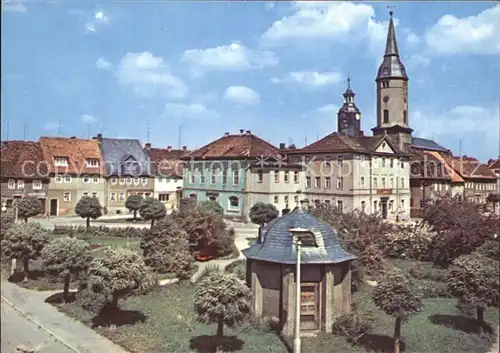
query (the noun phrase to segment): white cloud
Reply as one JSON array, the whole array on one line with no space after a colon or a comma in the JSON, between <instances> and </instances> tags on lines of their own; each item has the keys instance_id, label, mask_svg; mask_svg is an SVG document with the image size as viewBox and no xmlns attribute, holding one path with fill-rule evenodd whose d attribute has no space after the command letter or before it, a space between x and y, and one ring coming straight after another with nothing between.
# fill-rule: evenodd
<instances>
[{"instance_id":1,"label":"white cloud","mask_svg":"<svg viewBox=\"0 0 500 353\"><path fill-rule=\"evenodd\" d=\"M260 103L260 95L256 92L248 87L242 86L231 86L226 89L224 94L224 98L228 99L240 104L251 105L255 105Z\"/></svg>"},{"instance_id":2,"label":"white cloud","mask_svg":"<svg viewBox=\"0 0 500 353\"><path fill-rule=\"evenodd\" d=\"M326 72L300 71L295 72L291 72L286 75L282 78L273 77L271 81L275 83L285 83L298 84L306 86L319 87L335 84L341 82L342 78L342 74L339 72Z\"/></svg>"},{"instance_id":3,"label":"white cloud","mask_svg":"<svg viewBox=\"0 0 500 353\"><path fill-rule=\"evenodd\" d=\"M96 66L100 69L108 71L112 69L112 64L105 59L101 57L97 59Z\"/></svg>"},{"instance_id":4,"label":"white cloud","mask_svg":"<svg viewBox=\"0 0 500 353\"><path fill-rule=\"evenodd\" d=\"M162 57L157 57L147 51L140 53L128 53L124 55L117 67L116 73L119 83L132 89L137 95L145 97L151 97L159 95L169 99L183 99L187 94L187 87L181 79L171 73L167 65Z\"/></svg>"},{"instance_id":5,"label":"white cloud","mask_svg":"<svg viewBox=\"0 0 500 353\"><path fill-rule=\"evenodd\" d=\"M216 111L208 109L204 105L197 103L190 104L180 103L165 103L165 112L166 117L170 118L179 119L214 119L219 117L219 115Z\"/></svg>"},{"instance_id":6,"label":"white cloud","mask_svg":"<svg viewBox=\"0 0 500 353\"><path fill-rule=\"evenodd\" d=\"M407 66L410 68L426 67L427 66L431 63L431 59L428 57L424 55L418 54L413 54L415 55L411 55L407 61Z\"/></svg>"},{"instance_id":7,"label":"white cloud","mask_svg":"<svg viewBox=\"0 0 500 353\"><path fill-rule=\"evenodd\" d=\"M1 2L3 2L2 9L3 11L10 12L25 13L27 12L27 8L25 6L22 2L22 0L11 0L9 1L5 0Z\"/></svg>"},{"instance_id":8,"label":"white cloud","mask_svg":"<svg viewBox=\"0 0 500 353\"><path fill-rule=\"evenodd\" d=\"M83 114L81 117L82 122L89 124L95 123L96 122L96 118L94 116L87 114Z\"/></svg>"},{"instance_id":9,"label":"white cloud","mask_svg":"<svg viewBox=\"0 0 500 353\"><path fill-rule=\"evenodd\" d=\"M483 11L475 16L459 18L452 15L446 15L440 18L437 23L426 32L425 40L430 50L435 53L440 54L457 54L462 53L485 54L500 54L500 4L488 9Z\"/></svg>"},{"instance_id":10,"label":"white cloud","mask_svg":"<svg viewBox=\"0 0 500 353\"><path fill-rule=\"evenodd\" d=\"M374 19L375 13L374 9L371 5L363 4L357 4L350 2L313 2L297 2L293 3L294 12L290 16L286 16L275 22L265 32L261 37L261 44L268 46L272 46L299 39L305 40L330 39L344 42L360 40L366 38L376 46L381 45L386 35L387 22L379 22Z\"/></svg>"},{"instance_id":11,"label":"white cloud","mask_svg":"<svg viewBox=\"0 0 500 353\"><path fill-rule=\"evenodd\" d=\"M94 12L92 18L87 21L85 27L87 32L90 33L94 33L98 32L98 29L103 26L108 24L109 23L109 19L108 17L103 10L99 10Z\"/></svg>"},{"instance_id":12,"label":"white cloud","mask_svg":"<svg viewBox=\"0 0 500 353\"><path fill-rule=\"evenodd\" d=\"M267 51L252 50L239 43L231 43L233 44L213 48L201 49L193 49L185 51L181 61L188 63L199 69L208 69L230 71L242 71L254 69L258 69L270 66L275 66L280 62L274 53Z\"/></svg>"},{"instance_id":13,"label":"white cloud","mask_svg":"<svg viewBox=\"0 0 500 353\"><path fill-rule=\"evenodd\" d=\"M409 32L406 37L406 44L410 49L415 48L422 42L421 38L416 34L412 32Z\"/></svg>"}]
</instances>

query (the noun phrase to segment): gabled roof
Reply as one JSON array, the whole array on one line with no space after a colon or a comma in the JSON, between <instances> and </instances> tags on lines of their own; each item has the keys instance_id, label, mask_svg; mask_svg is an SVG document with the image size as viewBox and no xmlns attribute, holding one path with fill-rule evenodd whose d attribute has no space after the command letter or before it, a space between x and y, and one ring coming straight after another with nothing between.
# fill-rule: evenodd
<instances>
[{"instance_id":1,"label":"gabled roof","mask_svg":"<svg viewBox=\"0 0 500 353\"><path fill-rule=\"evenodd\" d=\"M447 164L451 166L462 178L477 179L487 179L496 180L497 176L487 165L482 163L474 157L470 157L464 156L462 157L441 155L446 160Z\"/></svg>"},{"instance_id":2,"label":"gabled roof","mask_svg":"<svg viewBox=\"0 0 500 353\"><path fill-rule=\"evenodd\" d=\"M280 154L278 148L257 136L249 132L236 135L228 134L190 153L182 159L187 159L191 158L196 159L215 159L219 158L230 159L242 159L266 157L273 157L278 158Z\"/></svg>"},{"instance_id":3,"label":"gabled roof","mask_svg":"<svg viewBox=\"0 0 500 353\"><path fill-rule=\"evenodd\" d=\"M182 177L183 173L183 169L185 164L181 159L181 157L185 156L191 152L191 151L180 149L173 149L169 148L165 149L159 148L150 148L145 150L149 156L151 164L151 170L152 174L165 177Z\"/></svg>"},{"instance_id":4,"label":"gabled roof","mask_svg":"<svg viewBox=\"0 0 500 353\"><path fill-rule=\"evenodd\" d=\"M97 141L90 139L69 138L57 137L40 137L40 144L50 173L66 174L98 174L101 172L101 168L86 168L86 159L97 159L102 166L102 155ZM56 167L54 164L54 158L58 157L65 157L68 161L68 167Z\"/></svg>"},{"instance_id":5,"label":"gabled roof","mask_svg":"<svg viewBox=\"0 0 500 353\"><path fill-rule=\"evenodd\" d=\"M414 179L446 180L452 181L452 177L450 174L450 170L455 174L456 174L451 168L447 167L445 161L435 156L431 152L415 149L411 149L412 154L410 159L411 165L410 177Z\"/></svg>"},{"instance_id":6,"label":"gabled roof","mask_svg":"<svg viewBox=\"0 0 500 353\"><path fill-rule=\"evenodd\" d=\"M498 159L493 159L488 161L488 167L492 170L496 170L500 169L500 158L496 158Z\"/></svg>"},{"instance_id":7,"label":"gabled roof","mask_svg":"<svg viewBox=\"0 0 500 353\"><path fill-rule=\"evenodd\" d=\"M1 177L24 178L47 178L47 163L45 163L42 149L39 142L31 141L2 141L1 148Z\"/></svg>"},{"instance_id":8,"label":"gabled roof","mask_svg":"<svg viewBox=\"0 0 500 353\"><path fill-rule=\"evenodd\" d=\"M412 137L412 148L415 148L425 150L444 152L448 152L449 150L440 145L434 141L433 140L416 137Z\"/></svg>"},{"instance_id":9,"label":"gabled roof","mask_svg":"<svg viewBox=\"0 0 500 353\"><path fill-rule=\"evenodd\" d=\"M133 176L131 177L147 176L151 175L149 157L144 151L140 142L138 139L103 138L99 138L100 146L105 164L106 168L106 172L108 176Z\"/></svg>"},{"instance_id":10,"label":"gabled roof","mask_svg":"<svg viewBox=\"0 0 500 353\"><path fill-rule=\"evenodd\" d=\"M455 183L463 183L464 179L456 172L452 166L452 165L448 164L447 158L439 153L435 151L427 151L426 153L434 157L439 160L444 164L446 172L450 177L452 182Z\"/></svg>"}]
</instances>

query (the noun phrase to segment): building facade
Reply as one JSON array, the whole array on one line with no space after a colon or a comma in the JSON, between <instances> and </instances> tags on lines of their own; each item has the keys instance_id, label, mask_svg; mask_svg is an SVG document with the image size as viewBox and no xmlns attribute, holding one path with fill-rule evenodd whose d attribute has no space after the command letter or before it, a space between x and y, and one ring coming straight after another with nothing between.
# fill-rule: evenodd
<instances>
[{"instance_id":1,"label":"building facade","mask_svg":"<svg viewBox=\"0 0 500 353\"><path fill-rule=\"evenodd\" d=\"M43 152L39 142L29 141L7 141L1 143L1 204L9 208L13 207L14 201L26 196L33 196L38 198L43 208L42 214L46 214L48 186L50 178L48 176L47 165L44 161Z\"/></svg>"}]
</instances>

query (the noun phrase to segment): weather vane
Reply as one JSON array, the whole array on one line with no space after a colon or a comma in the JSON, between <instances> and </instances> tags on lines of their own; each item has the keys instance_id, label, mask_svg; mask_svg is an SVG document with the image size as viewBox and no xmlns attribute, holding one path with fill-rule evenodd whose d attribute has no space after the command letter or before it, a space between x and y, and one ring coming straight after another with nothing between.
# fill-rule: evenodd
<instances>
[{"instance_id":1,"label":"weather vane","mask_svg":"<svg viewBox=\"0 0 500 353\"><path fill-rule=\"evenodd\" d=\"M396 7L393 5L387 5L389 6L385 6L389 9L389 13L392 17L393 11L393 9Z\"/></svg>"}]
</instances>

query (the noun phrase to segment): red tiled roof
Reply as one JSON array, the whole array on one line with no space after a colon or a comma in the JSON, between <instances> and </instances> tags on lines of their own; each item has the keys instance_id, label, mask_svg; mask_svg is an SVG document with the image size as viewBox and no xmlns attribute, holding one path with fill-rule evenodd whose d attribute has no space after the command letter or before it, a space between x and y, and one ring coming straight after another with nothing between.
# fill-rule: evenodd
<instances>
[{"instance_id":1,"label":"red tiled roof","mask_svg":"<svg viewBox=\"0 0 500 353\"><path fill-rule=\"evenodd\" d=\"M447 173L450 177L452 182L456 183L460 183L464 182L464 180L452 167L448 162L449 162L449 158L447 154L440 154L439 152L435 151L426 151L426 153L433 156L444 163L445 168Z\"/></svg>"},{"instance_id":2,"label":"red tiled roof","mask_svg":"<svg viewBox=\"0 0 500 353\"><path fill-rule=\"evenodd\" d=\"M488 161L488 165L489 169L494 170L500 169L500 158L499 158L492 160Z\"/></svg>"},{"instance_id":3,"label":"red tiled roof","mask_svg":"<svg viewBox=\"0 0 500 353\"><path fill-rule=\"evenodd\" d=\"M101 174L103 165L102 167L103 159L98 140L88 139L54 137L40 137L40 144L44 153L44 157L48 164L50 173L71 174ZM56 167L54 164L54 157L66 157L68 160L68 167ZM86 159L95 159L99 160L100 168L86 168Z\"/></svg>"},{"instance_id":4,"label":"red tiled roof","mask_svg":"<svg viewBox=\"0 0 500 353\"><path fill-rule=\"evenodd\" d=\"M43 153L40 144L34 141L2 141L1 156L1 177L24 178L42 178L47 177L47 163L45 163Z\"/></svg>"},{"instance_id":5,"label":"red tiled roof","mask_svg":"<svg viewBox=\"0 0 500 353\"><path fill-rule=\"evenodd\" d=\"M266 157L278 157L280 153L278 148L255 135L250 133L245 133L238 135L226 135L188 154L184 159L188 158L203 159L230 158L240 159Z\"/></svg>"},{"instance_id":6,"label":"red tiled roof","mask_svg":"<svg viewBox=\"0 0 500 353\"><path fill-rule=\"evenodd\" d=\"M154 175L158 175L168 177L182 177L185 163L180 159L190 153L191 151L179 149L170 149L154 148L146 149L146 150L150 157L151 165L151 171Z\"/></svg>"},{"instance_id":7,"label":"red tiled roof","mask_svg":"<svg viewBox=\"0 0 500 353\"><path fill-rule=\"evenodd\" d=\"M471 178L492 179L496 179L497 177L493 171L485 164L483 164L478 160L476 158L464 156L463 157L449 156L443 156L447 163L463 178Z\"/></svg>"},{"instance_id":8,"label":"red tiled roof","mask_svg":"<svg viewBox=\"0 0 500 353\"><path fill-rule=\"evenodd\" d=\"M445 180L451 180L453 179L449 172L451 168L447 167L445 161L437 157L428 151L412 148L410 162L411 160L411 178L422 179ZM456 173L453 171L454 175ZM423 166L426 165L426 168Z\"/></svg>"}]
</instances>

